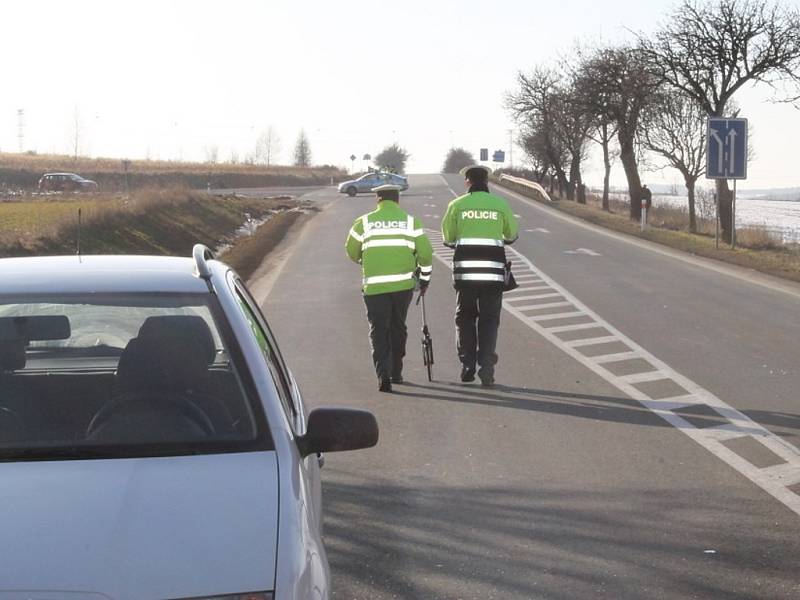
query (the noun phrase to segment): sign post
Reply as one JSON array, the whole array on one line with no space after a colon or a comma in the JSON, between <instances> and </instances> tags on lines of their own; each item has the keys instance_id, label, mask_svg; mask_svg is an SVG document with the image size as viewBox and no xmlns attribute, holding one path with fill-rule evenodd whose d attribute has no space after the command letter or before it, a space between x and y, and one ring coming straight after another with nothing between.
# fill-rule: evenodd
<instances>
[{"instance_id":1,"label":"sign post","mask_svg":"<svg viewBox=\"0 0 800 600\"><path fill-rule=\"evenodd\" d=\"M748 123L747 119L709 117L707 128L707 154L706 175L707 179L732 179L734 183L732 205L732 226L731 239L732 249L736 244L736 184L738 179L747 179L747 137ZM719 207L719 198L717 198L717 215Z\"/></svg>"}]
</instances>

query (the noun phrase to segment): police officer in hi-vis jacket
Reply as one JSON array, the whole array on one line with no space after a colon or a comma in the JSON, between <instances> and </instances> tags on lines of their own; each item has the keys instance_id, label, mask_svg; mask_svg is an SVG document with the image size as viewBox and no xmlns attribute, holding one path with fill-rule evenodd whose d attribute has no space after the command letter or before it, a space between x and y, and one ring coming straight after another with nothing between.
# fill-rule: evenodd
<instances>
[{"instance_id":1,"label":"police officer in hi-vis jacket","mask_svg":"<svg viewBox=\"0 0 800 600\"><path fill-rule=\"evenodd\" d=\"M450 203L442 222L444 244L455 248L453 263L453 276L457 297L456 315L457 349L462 366L461 382L474 382L476 370L483 386L490 387L494 385L494 372L497 361L496 346L502 302L506 260L504 246L513 243L518 238L518 224L506 201L490 193L488 186L489 168L477 165L461 169L468 192Z\"/></svg>"},{"instance_id":2,"label":"police officer in hi-vis jacket","mask_svg":"<svg viewBox=\"0 0 800 600\"><path fill-rule=\"evenodd\" d=\"M393 383L403 383L402 370L407 337L406 318L417 279L422 293L426 291L432 272L432 247L421 222L401 209L399 205L400 186L383 185L374 189L378 198L377 209L358 218L350 229L346 242L346 252L350 259L362 265L363 291L369 325L373 359L380 392L391 392Z\"/></svg>"}]
</instances>

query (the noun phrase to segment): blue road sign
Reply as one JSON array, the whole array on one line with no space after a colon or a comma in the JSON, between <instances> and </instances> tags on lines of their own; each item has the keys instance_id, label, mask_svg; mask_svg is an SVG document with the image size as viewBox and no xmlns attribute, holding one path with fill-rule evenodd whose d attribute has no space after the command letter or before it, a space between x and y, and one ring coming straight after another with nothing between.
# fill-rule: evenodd
<instances>
[{"instance_id":1,"label":"blue road sign","mask_svg":"<svg viewBox=\"0 0 800 600\"><path fill-rule=\"evenodd\" d=\"M747 179L747 119L709 118L707 134L707 162L706 177L710 179Z\"/></svg>"},{"instance_id":2,"label":"blue road sign","mask_svg":"<svg viewBox=\"0 0 800 600\"><path fill-rule=\"evenodd\" d=\"M505 154L505 152L501 150L498 150L493 153L493 161L496 162L500 163L504 162Z\"/></svg>"}]
</instances>

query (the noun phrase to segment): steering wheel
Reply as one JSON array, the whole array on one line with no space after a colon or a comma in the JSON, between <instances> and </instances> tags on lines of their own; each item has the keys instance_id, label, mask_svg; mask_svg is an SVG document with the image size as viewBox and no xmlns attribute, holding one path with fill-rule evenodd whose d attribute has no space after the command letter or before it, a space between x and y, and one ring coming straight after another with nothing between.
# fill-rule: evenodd
<instances>
[{"instance_id":1,"label":"steering wheel","mask_svg":"<svg viewBox=\"0 0 800 600\"><path fill-rule=\"evenodd\" d=\"M91 436L115 417L121 413L134 407L151 407L155 413L167 409L178 415L187 419L200 428L206 436L213 436L216 432L213 422L202 409L184 395L165 392L134 391L122 394L113 398L100 409L92 419L87 429L87 437Z\"/></svg>"}]
</instances>

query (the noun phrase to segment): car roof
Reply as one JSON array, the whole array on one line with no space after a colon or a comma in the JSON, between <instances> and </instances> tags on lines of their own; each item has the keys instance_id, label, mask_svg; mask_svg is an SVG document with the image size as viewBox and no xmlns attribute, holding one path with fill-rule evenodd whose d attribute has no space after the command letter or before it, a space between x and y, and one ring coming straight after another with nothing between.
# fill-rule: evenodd
<instances>
[{"instance_id":1,"label":"car roof","mask_svg":"<svg viewBox=\"0 0 800 600\"><path fill-rule=\"evenodd\" d=\"M191 258L154 256L103 255L99 256L66 256L11 258L0 259L0 294L22 294L145 293L208 293L207 283L195 274L195 263ZM222 265L210 260L209 265L218 268Z\"/></svg>"}]
</instances>

